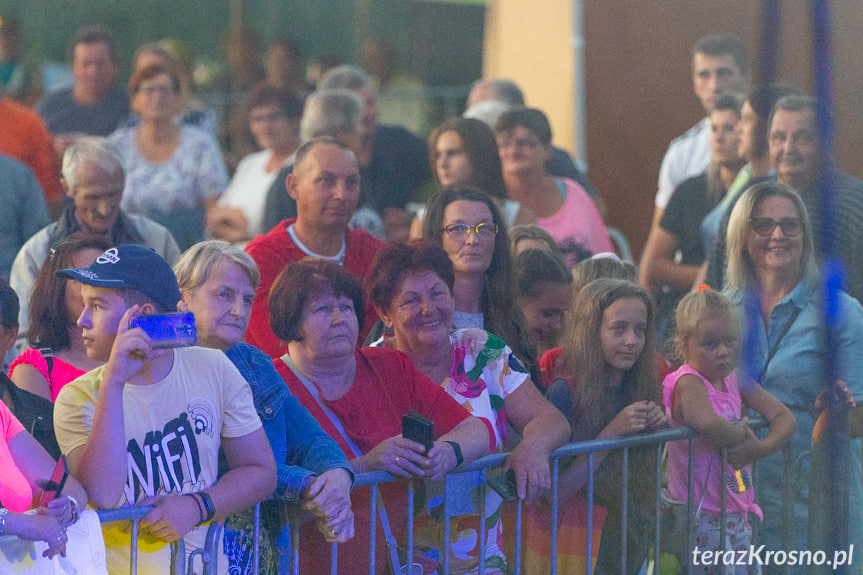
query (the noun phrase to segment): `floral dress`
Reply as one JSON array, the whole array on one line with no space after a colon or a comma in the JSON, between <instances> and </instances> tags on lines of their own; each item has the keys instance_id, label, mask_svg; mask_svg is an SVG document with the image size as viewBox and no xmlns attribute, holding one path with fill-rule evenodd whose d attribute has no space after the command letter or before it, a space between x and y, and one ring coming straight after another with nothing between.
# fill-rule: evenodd
<instances>
[{"instance_id":1,"label":"floral dress","mask_svg":"<svg viewBox=\"0 0 863 575\"><path fill-rule=\"evenodd\" d=\"M528 372L506 344L498 337L483 330L468 328L451 333L452 360L449 374L441 384L447 392L487 426L492 452L502 452L507 436L507 421L505 409L505 399L529 378ZM479 563L480 547L480 499L482 476L478 471L458 474L452 474L448 480L447 510L450 517L450 572L455 574L475 572ZM434 485L427 485L423 513L417 516L415 522L415 544L420 548L427 548L425 559L439 560L436 554L442 540L444 511L442 492L436 494ZM502 516L503 500L492 488L486 488L485 519L482 525L486 530L486 573L505 572L506 562L503 550Z\"/></svg>"}]
</instances>

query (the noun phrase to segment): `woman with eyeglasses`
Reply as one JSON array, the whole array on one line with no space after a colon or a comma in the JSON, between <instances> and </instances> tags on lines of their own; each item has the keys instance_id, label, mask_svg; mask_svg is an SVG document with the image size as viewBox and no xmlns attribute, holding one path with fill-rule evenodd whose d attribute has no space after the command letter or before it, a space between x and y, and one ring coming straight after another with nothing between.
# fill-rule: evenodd
<instances>
[{"instance_id":1,"label":"woman with eyeglasses","mask_svg":"<svg viewBox=\"0 0 863 575\"><path fill-rule=\"evenodd\" d=\"M566 264L571 267L597 253L614 251L598 207L583 188L575 181L565 178L555 178L546 174L545 164L552 154L552 134L550 125L544 113L537 109L519 107L504 112L497 121L495 128L504 181L511 199L518 202L536 217L536 224L550 233L560 247Z\"/></svg>"},{"instance_id":2,"label":"woman with eyeglasses","mask_svg":"<svg viewBox=\"0 0 863 575\"><path fill-rule=\"evenodd\" d=\"M743 343L751 358L750 373L759 374L762 387L789 407L797 420L797 428L790 442L795 460L791 474L783 466L783 456L780 452L760 460L755 437L728 451L729 462L736 467L755 462L760 485L759 502L764 514L761 542L772 548L782 548L782 490L789 482L795 486L794 517L795 540L790 544L807 547L807 522L810 505L810 469L823 472L829 465L814 463L817 450L810 450L817 413L816 399L824 387L826 330L824 326L820 281L813 249L812 226L802 199L789 187L777 182L764 182L751 187L743 194L731 213L727 236L728 269L726 293L741 309L745 334L754 340ZM833 363L836 378L846 384L851 396L859 398L863 393L863 306L841 291L836 303L834 340L837 352ZM848 453L849 473L840 478L849 485L849 543L863 544L863 488L860 440L854 440ZM814 531L809 538L808 548L812 548L812 540L820 534ZM830 381L835 392L839 387L835 381ZM840 397L845 397L845 391L838 391Z\"/></svg>"},{"instance_id":3,"label":"woman with eyeglasses","mask_svg":"<svg viewBox=\"0 0 863 575\"><path fill-rule=\"evenodd\" d=\"M221 239L242 247L255 236L267 231L264 222L266 196L281 169L293 163L294 154L301 143L300 132L300 119L303 113L303 99L286 89L262 83L253 89L248 105L248 122L249 128L260 150L247 156L241 160L227 189L219 200L218 204L207 212L207 227L215 238Z\"/></svg>"},{"instance_id":4,"label":"woman with eyeglasses","mask_svg":"<svg viewBox=\"0 0 863 575\"><path fill-rule=\"evenodd\" d=\"M135 71L127 85L132 109L140 115L139 127L121 128L109 137L117 146L124 160L125 173L125 187L121 205L125 212L143 214L168 228L183 251L203 238L205 210L213 206L227 186L227 173L222 156L214 136L202 129L178 123L175 119L182 110L181 72L174 62L165 61L148 65Z\"/></svg>"},{"instance_id":5,"label":"woman with eyeglasses","mask_svg":"<svg viewBox=\"0 0 863 575\"><path fill-rule=\"evenodd\" d=\"M442 190L428 201L423 222L423 239L442 247L454 265L455 279L452 292L455 304L452 320L454 328L474 328L483 329L501 338L531 371L535 366L535 351L530 346L523 316L516 302L512 262L507 231L496 203L484 192L471 188L453 187Z\"/></svg>"}]
</instances>

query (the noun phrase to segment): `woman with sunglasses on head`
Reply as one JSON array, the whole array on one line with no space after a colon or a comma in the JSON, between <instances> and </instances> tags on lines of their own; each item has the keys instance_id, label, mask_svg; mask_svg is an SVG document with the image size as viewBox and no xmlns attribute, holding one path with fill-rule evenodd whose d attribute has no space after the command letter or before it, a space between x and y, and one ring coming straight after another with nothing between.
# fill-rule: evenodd
<instances>
[{"instance_id":1,"label":"woman with sunglasses on head","mask_svg":"<svg viewBox=\"0 0 863 575\"><path fill-rule=\"evenodd\" d=\"M506 225L495 202L484 192L472 188L452 187L443 190L428 201L423 222L423 239L442 247L448 254L454 266L455 280L452 292L455 303L452 322L455 328L474 328L483 329L501 338L531 371L535 367L536 353L530 346L523 316L515 299L516 290L513 279L513 267Z\"/></svg>"},{"instance_id":2,"label":"woman with sunglasses on head","mask_svg":"<svg viewBox=\"0 0 863 575\"><path fill-rule=\"evenodd\" d=\"M815 400L824 388L826 330L824 323L820 281L813 248L812 225L802 200L791 188L777 182L763 182L748 189L737 202L730 216L727 237L728 268L726 293L740 309L745 333L755 340L743 343L749 348L752 364L748 366L763 388L789 407L797 420L797 428L790 441L795 460L790 476L783 465L783 454L777 453L761 459L760 444L754 436L728 452L729 463L738 467L757 461L756 470L760 483L759 502L765 516L760 539L769 548L781 548L783 484L807 487L795 490L794 514L795 538L792 544L813 549L813 538L822 534L817 530L811 532L807 543L807 522L809 510L827 506L812 505L809 488L810 470L833 472L826 463L815 464L817 449L810 450L818 407ZM852 397L863 396L863 306L841 291L835 303L835 325L832 333L836 354L834 363L837 382L831 381L831 389L844 399L846 391L838 391L843 381ZM860 439L853 441L848 455L849 523L848 541L859 549L863 541L863 488Z\"/></svg>"}]
</instances>

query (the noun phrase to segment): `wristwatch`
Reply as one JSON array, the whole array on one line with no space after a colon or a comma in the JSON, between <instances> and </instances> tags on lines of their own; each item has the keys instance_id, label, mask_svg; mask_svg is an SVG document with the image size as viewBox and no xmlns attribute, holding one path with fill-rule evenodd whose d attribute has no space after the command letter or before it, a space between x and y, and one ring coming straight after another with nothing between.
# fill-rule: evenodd
<instances>
[{"instance_id":1,"label":"wristwatch","mask_svg":"<svg viewBox=\"0 0 863 575\"><path fill-rule=\"evenodd\" d=\"M197 492L197 494L200 498L205 508L206 514L204 520L200 523L205 523L210 521L214 517L216 512L214 505L210 496L207 492L206 491Z\"/></svg>"},{"instance_id":2,"label":"wristwatch","mask_svg":"<svg viewBox=\"0 0 863 575\"><path fill-rule=\"evenodd\" d=\"M451 445L455 454L457 463L455 467L459 467L464 461L462 451L460 446L457 442L453 441L444 441Z\"/></svg>"}]
</instances>

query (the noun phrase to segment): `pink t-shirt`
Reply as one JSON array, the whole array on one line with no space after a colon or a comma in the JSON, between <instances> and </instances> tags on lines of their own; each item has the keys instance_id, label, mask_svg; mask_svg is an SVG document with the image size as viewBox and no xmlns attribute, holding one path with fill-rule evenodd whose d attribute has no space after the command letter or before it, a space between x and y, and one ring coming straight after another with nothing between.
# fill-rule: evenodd
<instances>
[{"instance_id":1,"label":"pink t-shirt","mask_svg":"<svg viewBox=\"0 0 863 575\"><path fill-rule=\"evenodd\" d=\"M579 184L570 179L562 178L556 180L559 189L562 185L565 192L564 204L555 214L544 218L537 218L536 224L552 236L562 251L566 265L572 268L580 261L598 253L614 251L606 227L594 202Z\"/></svg>"},{"instance_id":2,"label":"pink t-shirt","mask_svg":"<svg viewBox=\"0 0 863 575\"><path fill-rule=\"evenodd\" d=\"M20 364L27 364L32 366L40 372L50 384L51 388L51 398L54 402L60 390L68 383L87 372L78 368L56 357L53 358L53 366L49 375L47 362L45 358L38 349L28 348L17 357L11 364L8 372L10 377L15 367Z\"/></svg>"},{"instance_id":3,"label":"pink t-shirt","mask_svg":"<svg viewBox=\"0 0 863 575\"><path fill-rule=\"evenodd\" d=\"M715 414L729 421L741 418L741 397L739 392L737 370L724 379L725 392L718 390L698 372L685 363L681 368L665 377L663 383L663 399L669 424L673 428L683 426L672 417L673 394L676 384L683 375L692 374L703 381ZM694 483L693 501L696 507L701 502L706 483L703 510L715 513L721 513L721 505L718 474L722 467L720 456L708 438L697 438L695 442ZM732 466L726 465L723 471L722 483L727 489L727 511L754 512L763 520L761 510L754 502L754 488L752 482L752 466L748 465L740 469L739 477ZM688 441L674 441L668 443L668 492L674 500L686 502L687 498L688 470ZM741 485L746 489L740 493Z\"/></svg>"},{"instance_id":4,"label":"pink t-shirt","mask_svg":"<svg viewBox=\"0 0 863 575\"><path fill-rule=\"evenodd\" d=\"M11 511L20 513L30 508L32 500L32 491L29 483L17 466L8 447L8 442L19 433L25 431L22 425L4 403L0 402L0 434L4 440L0 444L0 503Z\"/></svg>"}]
</instances>

